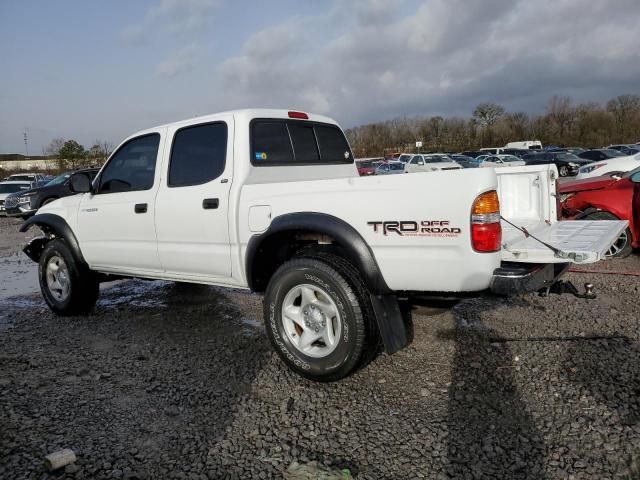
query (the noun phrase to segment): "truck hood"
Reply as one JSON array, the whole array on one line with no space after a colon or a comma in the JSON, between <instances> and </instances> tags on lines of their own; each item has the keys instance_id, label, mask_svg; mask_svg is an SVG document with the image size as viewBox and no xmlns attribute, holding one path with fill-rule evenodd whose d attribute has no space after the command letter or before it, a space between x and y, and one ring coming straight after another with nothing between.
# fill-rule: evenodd
<instances>
[{"instance_id":1,"label":"truck hood","mask_svg":"<svg viewBox=\"0 0 640 480\"><path fill-rule=\"evenodd\" d=\"M579 180L575 180L566 182L559 185L559 193L570 193L583 191L603 189L618 181L618 179L605 175L596 177Z\"/></svg>"}]
</instances>

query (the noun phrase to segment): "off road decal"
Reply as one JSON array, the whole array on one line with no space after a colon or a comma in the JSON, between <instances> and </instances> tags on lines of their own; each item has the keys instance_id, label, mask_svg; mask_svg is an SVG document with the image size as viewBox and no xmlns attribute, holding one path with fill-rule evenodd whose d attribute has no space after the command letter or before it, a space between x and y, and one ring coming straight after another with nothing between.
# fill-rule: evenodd
<instances>
[{"instance_id":1,"label":"off road decal","mask_svg":"<svg viewBox=\"0 0 640 480\"><path fill-rule=\"evenodd\" d=\"M462 232L461 228L452 226L448 220L423 220L421 221L371 221L366 223L373 228L374 233L382 233L383 235L396 234L402 236L444 237L458 237Z\"/></svg>"}]
</instances>

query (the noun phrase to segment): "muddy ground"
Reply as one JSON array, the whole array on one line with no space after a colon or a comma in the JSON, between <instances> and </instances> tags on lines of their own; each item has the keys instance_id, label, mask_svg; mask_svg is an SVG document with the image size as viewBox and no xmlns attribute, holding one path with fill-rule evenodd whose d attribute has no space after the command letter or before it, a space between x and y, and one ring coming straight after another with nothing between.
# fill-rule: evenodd
<instances>
[{"instance_id":1,"label":"muddy ground","mask_svg":"<svg viewBox=\"0 0 640 480\"><path fill-rule=\"evenodd\" d=\"M410 347L392 356L383 355L346 380L329 384L311 383L290 373L273 353L263 333L260 296L240 292L159 282L130 281L104 287L95 314L80 318L58 318L51 314L37 293L8 298L8 283L36 274L14 246L26 236L15 232L18 221L0 219L0 294L0 390L0 478L194 478L279 478L292 462L318 461L331 468L349 468L356 478L640 479L640 285L636 276L569 273L566 278L579 286L590 280L596 285L597 299L589 300L563 295L467 299L455 304L434 305L414 312L415 338ZM61 448L72 448L79 458L75 465L52 475L45 472L42 457ZM640 272L639 254L625 260L602 262L592 269Z\"/></svg>"}]
</instances>

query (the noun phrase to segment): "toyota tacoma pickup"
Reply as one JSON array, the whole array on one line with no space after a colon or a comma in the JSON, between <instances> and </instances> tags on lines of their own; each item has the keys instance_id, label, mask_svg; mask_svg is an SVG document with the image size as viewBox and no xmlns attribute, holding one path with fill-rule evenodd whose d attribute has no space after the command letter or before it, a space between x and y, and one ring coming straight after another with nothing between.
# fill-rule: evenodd
<instances>
[{"instance_id":1,"label":"toyota tacoma pickup","mask_svg":"<svg viewBox=\"0 0 640 480\"><path fill-rule=\"evenodd\" d=\"M113 153L93 181L83 172L71 176L71 188L76 194L48 204L22 225L21 232L37 225L45 234L24 247L28 256L39 264L39 281L45 301L57 315L87 314L97 302L100 281L126 277L170 280L248 289L263 294L265 328L275 350L292 370L310 379L328 381L342 378L369 360L380 347L390 354L410 343L410 325L399 301L436 293L450 295L490 291L504 295L533 291L551 285L569 264L598 261L628 224L623 221L558 221L555 183L558 170L552 165L512 168L441 171L408 175L359 177L348 142L336 122L324 116L284 110L241 110L195 118L142 131L126 139Z\"/></svg>"}]
</instances>

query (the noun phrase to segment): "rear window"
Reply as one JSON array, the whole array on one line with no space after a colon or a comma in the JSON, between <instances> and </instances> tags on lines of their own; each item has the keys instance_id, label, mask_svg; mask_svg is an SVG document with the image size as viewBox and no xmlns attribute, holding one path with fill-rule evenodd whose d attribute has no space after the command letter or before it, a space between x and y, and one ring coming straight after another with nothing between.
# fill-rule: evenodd
<instances>
[{"instance_id":1,"label":"rear window","mask_svg":"<svg viewBox=\"0 0 640 480\"><path fill-rule=\"evenodd\" d=\"M298 164L305 165L322 164L353 163L353 158L345 137L341 130L333 125L295 120L291 121L274 119L272 120L254 120L251 124L251 163L256 166Z\"/></svg>"}]
</instances>

